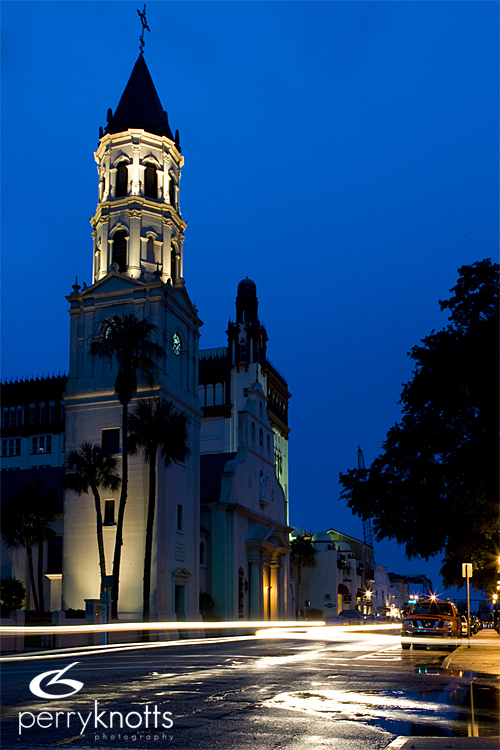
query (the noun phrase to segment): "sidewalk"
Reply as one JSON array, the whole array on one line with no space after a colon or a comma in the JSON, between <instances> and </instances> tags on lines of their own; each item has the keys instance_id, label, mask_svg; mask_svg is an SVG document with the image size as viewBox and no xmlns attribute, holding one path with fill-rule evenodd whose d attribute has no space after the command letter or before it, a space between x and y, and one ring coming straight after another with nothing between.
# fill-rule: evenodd
<instances>
[{"instance_id":1,"label":"sidewalk","mask_svg":"<svg viewBox=\"0 0 500 750\"><path fill-rule=\"evenodd\" d=\"M463 644L443 660L442 667L445 669L496 676L500 676L500 636L495 630L489 629L480 631L470 639L470 649L465 638ZM384 750L500 750L500 736L496 736L470 737L413 737L401 736L392 741Z\"/></svg>"},{"instance_id":2,"label":"sidewalk","mask_svg":"<svg viewBox=\"0 0 500 750\"><path fill-rule=\"evenodd\" d=\"M462 639L465 643L449 655L442 663L442 667L446 669L473 672L477 674L484 674L500 676L500 635L493 629L483 629L470 638L470 649L468 647L466 638Z\"/></svg>"}]
</instances>

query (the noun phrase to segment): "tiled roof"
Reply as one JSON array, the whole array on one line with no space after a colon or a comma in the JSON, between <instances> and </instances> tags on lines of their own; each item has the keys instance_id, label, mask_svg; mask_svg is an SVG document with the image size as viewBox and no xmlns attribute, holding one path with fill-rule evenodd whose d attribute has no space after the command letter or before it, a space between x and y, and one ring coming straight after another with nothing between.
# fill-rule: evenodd
<instances>
[{"instance_id":1,"label":"tiled roof","mask_svg":"<svg viewBox=\"0 0 500 750\"><path fill-rule=\"evenodd\" d=\"M105 132L111 134L125 131L131 128L138 128L154 134L167 137L174 140L168 121L167 113L163 109L145 60L141 52L136 62L131 75L115 112L108 121Z\"/></svg>"}]
</instances>

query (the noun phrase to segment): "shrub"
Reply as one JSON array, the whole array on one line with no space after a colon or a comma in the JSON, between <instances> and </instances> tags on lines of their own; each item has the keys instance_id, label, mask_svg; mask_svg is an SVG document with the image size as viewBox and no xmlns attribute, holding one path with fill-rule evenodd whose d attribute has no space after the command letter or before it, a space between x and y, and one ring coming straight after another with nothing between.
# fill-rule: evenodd
<instances>
[{"instance_id":1,"label":"shrub","mask_svg":"<svg viewBox=\"0 0 500 750\"><path fill-rule=\"evenodd\" d=\"M12 610L21 609L25 600L26 590L22 582L15 578L9 577L0 579L1 584L0 589L0 597L1 615L7 618Z\"/></svg>"}]
</instances>

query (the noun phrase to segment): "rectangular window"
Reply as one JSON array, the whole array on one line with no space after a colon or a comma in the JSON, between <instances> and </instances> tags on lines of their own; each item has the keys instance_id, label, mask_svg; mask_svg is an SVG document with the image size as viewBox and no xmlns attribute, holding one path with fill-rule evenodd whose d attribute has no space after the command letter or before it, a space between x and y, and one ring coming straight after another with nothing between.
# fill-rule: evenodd
<instances>
[{"instance_id":1,"label":"rectangular window","mask_svg":"<svg viewBox=\"0 0 500 750\"><path fill-rule=\"evenodd\" d=\"M183 528L183 506L180 504L178 504L177 509L177 530L182 530Z\"/></svg>"},{"instance_id":2,"label":"rectangular window","mask_svg":"<svg viewBox=\"0 0 500 750\"><path fill-rule=\"evenodd\" d=\"M46 454L51 453L52 441L52 435L43 435L41 436L36 436L32 437L32 454Z\"/></svg>"},{"instance_id":3,"label":"rectangular window","mask_svg":"<svg viewBox=\"0 0 500 750\"><path fill-rule=\"evenodd\" d=\"M21 456L21 438L10 438L6 439L2 439L2 457L17 456Z\"/></svg>"},{"instance_id":4,"label":"rectangular window","mask_svg":"<svg viewBox=\"0 0 500 750\"><path fill-rule=\"evenodd\" d=\"M104 516L103 525L108 526L115 524L115 500L105 500Z\"/></svg>"},{"instance_id":5,"label":"rectangular window","mask_svg":"<svg viewBox=\"0 0 500 750\"><path fill-rule=\"evenodd\" d=\"M112 454L116 454L119 453L120 447L120 428L114 428L112 429L108 429L102 430L102 450Z\"/></svg>"}]
</instances>

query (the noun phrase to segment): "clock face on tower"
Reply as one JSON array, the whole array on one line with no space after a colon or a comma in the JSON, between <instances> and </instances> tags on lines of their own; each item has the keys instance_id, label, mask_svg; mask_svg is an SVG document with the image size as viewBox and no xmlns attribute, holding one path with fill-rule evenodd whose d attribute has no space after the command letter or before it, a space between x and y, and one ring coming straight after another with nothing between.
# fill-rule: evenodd
<instances>
[{"instance_id":1,"label":"clock face on tower","mask_svg":"<svg viewBox=\"0 0 500 750\"><path fill-rule=\"evenodd\" d=\"M180 337L178 333L174 333L172 339L172 348L174 355L179 356L182 350L182 343Z\"/></svg>"}]
</instances>

